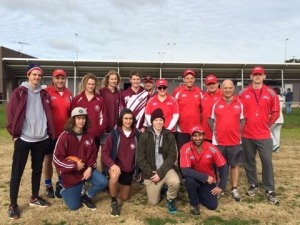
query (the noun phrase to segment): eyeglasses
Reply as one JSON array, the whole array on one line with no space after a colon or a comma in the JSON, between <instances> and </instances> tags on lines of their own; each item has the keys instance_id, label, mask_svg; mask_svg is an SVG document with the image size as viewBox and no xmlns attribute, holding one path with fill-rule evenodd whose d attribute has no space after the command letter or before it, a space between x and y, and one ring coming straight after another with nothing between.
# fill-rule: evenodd
<instances>
[{"instance_id":1,"label":"eyeglasses","mask_svg":"<svg viewBox=\"0 0 300 225\"><path fill-rule=\"evenodd\" d=\"M156 89L161 90L166 90L167 88L167 86L160 86Z\"/></svg>"}]
</instances>

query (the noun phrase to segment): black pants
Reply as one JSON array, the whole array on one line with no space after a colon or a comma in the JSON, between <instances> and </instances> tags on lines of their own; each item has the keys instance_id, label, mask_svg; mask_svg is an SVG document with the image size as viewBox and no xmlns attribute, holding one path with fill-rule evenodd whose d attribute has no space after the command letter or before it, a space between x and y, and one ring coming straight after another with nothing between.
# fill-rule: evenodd
<instances>
[{"instance_id":1,"label":"black pants","mask_svg":"<svg viewBox=\"0 0 300 225\"><path fill-rule=\"evenodd\" d=\"M20 184L23 173L25 168L29 153L31 150L31 164L32 174L31 178L32 190L32 198L38 197L40 186L43 162L45 153L45 150L48 146L50 142L50 138L45 140L37 142L28 142L24 141L19 138L15 141L14 146L12 169L10 183L10 195L11 203L13 206L17 205L17 201Z\"/></svg>"}]
</instances>

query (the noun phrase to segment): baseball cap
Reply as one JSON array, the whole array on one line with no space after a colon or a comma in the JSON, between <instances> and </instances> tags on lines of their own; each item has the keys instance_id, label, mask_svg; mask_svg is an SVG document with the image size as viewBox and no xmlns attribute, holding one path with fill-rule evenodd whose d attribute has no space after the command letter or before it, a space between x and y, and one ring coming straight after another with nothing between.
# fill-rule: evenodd
<instances>
[{"instance_id":1,"label":"baseball cap","mask_svg":"<svg viewBox=\"0 0 300 225\"><path fill-rule=\"evenodd\" d=\"M218 79L214 76L216 75L211 74L209 75L205 78L205 83L206 85L210 83L217 83L218 81Z\"/></svg>"},{"instance_id":2,"label":"baseball cap","mask_svg":"<svg viewBox=\"0 0 300 225\"><path fill-rule=\"evenodd\" d=\"M144 79L144 83L149 82L154 83L154 81L152 77L153 76L146 76Z\"/></svg>"},{"instance_id":3,"label":"baseball cap","mask_svg":"<svg viewBox=\"0 0 300 225\"><path fill-rule=\"evenodd\" d=\"M265 74L264 68L261 66L256 66L254 67L253 67L251 75L260 74Z\"/></svg>"},{"instance_id":4,"label":"baseball cap","mask_svg":"<svg viewBox=\"0 0 300 225\"><path fill-rule=\"evenodd\" d=\"M61 75L66 77L67 76L66 72L62 69L55 69L53 72L53 76L55 77Z\"/></svg>"},{"instance_id":5,"label":"baseball cap","mask_svg":"<svg viewBox=\"0 0 300 225\"><path fill-rule=\"evenodd\" d=\"M190 132L191 137L195 132L204 133L204 128L203 130L202 126L198 125L194 126L193 126Z\"/></svg>"},{"instance_id":6,"label":"baseball cap","mask_svg":"<svg viewBox=\"0 0 300 225\"><path fill-rule=\"evenodd\" d=\"M157 80L156 85L156 87L165 86L166 86L167 88L168 84L167 80L166 80L162 78L162 79Z\"/></svg>"},{"instance_id":7,"label":"baseball cap","mask_svg":"<svg viewBox=\"0 0 300 225\"><path fill-rule=\"evenodd\" d=\"M40 65L36 64L30 64L27 71L27 75L28 75L34 70L39 70L43 75L43 71Z\"/></svg>"},{"instance_id":8,"label":"baseball cap","mask_svg":"<svg viewBox=\"0 0 300 225\"><path fill-rule=\"evenodd\" d=\"M85 108L79 107L77 107L73 109L71 113L71 117L82 115L87 115L87 110Z\"/></svg>"},{"instance_id":9,"label":"baseball cap","mask_svg":"<svg viewBox=\"0 0 300 225\"><path fill-rule=\"evenodd\" d=\"M190 69L188 69L184 71L183 76L184 77L190 74L195 77L196 77L196 75L194 71Z\"/></svg>"}]
</instances>

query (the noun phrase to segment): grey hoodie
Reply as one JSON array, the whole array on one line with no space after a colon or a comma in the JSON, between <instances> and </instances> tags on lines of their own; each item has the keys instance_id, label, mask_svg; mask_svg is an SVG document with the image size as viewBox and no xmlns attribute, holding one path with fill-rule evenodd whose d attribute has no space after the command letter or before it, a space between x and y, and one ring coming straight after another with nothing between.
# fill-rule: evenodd
<instances>
[{"instance_id":1,"label":"grey hoodie","mask_svg":"<svg viewBox=\"0 0 300 225\"><path fill-rule=\"evenodd\" d=\"M27 81L21 84L21 86L23 86L28 89L28 94L26 108L26 114L23 123L22 133L20 138L25 141L30 142L36 142L44 140L48 138L47 129L47 120L45 112L43 108L42 102L41 99L40 92L42 89L39 85L37 89L38 90L33 90L32 88Z\"/></svg>"}]
</instances>

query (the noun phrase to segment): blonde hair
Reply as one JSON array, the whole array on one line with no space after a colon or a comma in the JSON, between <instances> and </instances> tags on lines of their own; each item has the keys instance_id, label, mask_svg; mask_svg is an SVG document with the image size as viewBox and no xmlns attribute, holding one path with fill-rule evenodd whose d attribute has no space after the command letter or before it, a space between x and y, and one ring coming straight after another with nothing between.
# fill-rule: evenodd
<instances>
[{"instance_id":1,"label":"blonde hair","mask_svg":"<svg viewBox=\"0 0 300 225\"><path fill-rule=\"evenodd\" d=\"M95 74L91 73L87 73L82 79L79 85L79 93L85 90L88 80L91 79L95 81L95 85L94 94L98 94L99 92L99 86L98 79Z\"/></svg>"},{"instance_id":2,"label":"blonde hair","mask_svg":"<svg viewBox=\"0 0 300 225\"><path fill-rule=\"evenodd\" d=\"M102 87L107 87L108 85L109 79L111 75L117 75L118 84L119 84L121 80L121 76L120 75L117 71L113 70L109 70L107 74L105 76L102 81Z\"/></svg>"}]
</instances>

